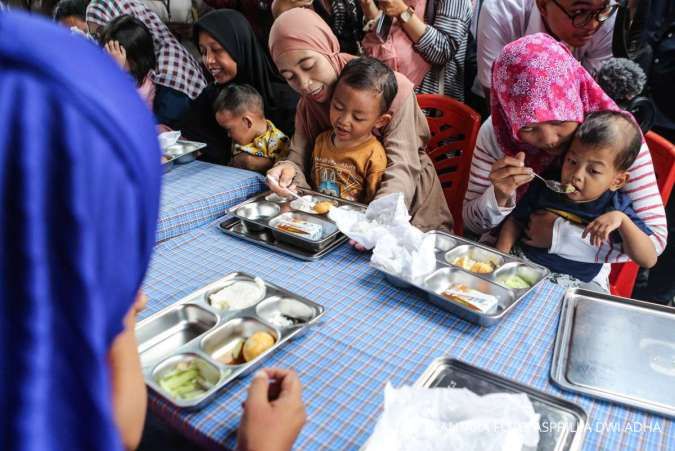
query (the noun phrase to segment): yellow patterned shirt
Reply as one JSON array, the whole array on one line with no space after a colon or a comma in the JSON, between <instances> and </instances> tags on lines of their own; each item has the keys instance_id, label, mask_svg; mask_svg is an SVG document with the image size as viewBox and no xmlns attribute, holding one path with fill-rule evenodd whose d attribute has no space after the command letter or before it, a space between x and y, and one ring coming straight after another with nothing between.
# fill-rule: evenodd
<instances>
[{"instance_id":1,"label":"yellow patterned shirt","mask_svg":"<svg viewBox=\"0 0 675 451\"><path fill-rule=\"evenodd\" d=\"M245 152L254 156L270 158L276 161L286 157L288 153L289 142L289 138L270 121L266 120L267 124L267 128L265 132L257 137L250 143L246 145L241 145L235 144L233 154L236 155L242 152Z\"/></svg>"}]
</instances>

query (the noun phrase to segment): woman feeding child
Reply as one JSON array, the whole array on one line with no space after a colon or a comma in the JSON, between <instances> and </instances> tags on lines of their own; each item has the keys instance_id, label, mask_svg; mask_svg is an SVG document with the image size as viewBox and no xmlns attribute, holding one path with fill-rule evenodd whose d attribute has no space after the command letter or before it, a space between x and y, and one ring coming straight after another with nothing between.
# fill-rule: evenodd
<instances>
[{"instance_id":1,"label":"woman feeding child","mask_svg":"<svg viewBox=\"0 0 675 451\"><path fill-rule=\"evenodd\" d=\"M492 117L481 126L472 162L470 178L463 208L464 221L467 227L477 233L487 232L501 224L514 209L528 188L534 173L541 174L548 170L559 170L565 153L578 127L589 113L600 111L621 111L564 46L546 34L533 34L515 41L505 47L493 65ZM523 224L526 245L576 262L603 263L624 262L630 260L625 243L616 240L590 241L584 237L584 228L547 209L536 209ZM628 178L624 185L615 188L631 202L636 215L652 233L647 238L657 256L664 250L667 234L665 213L657 186L649 150L641 138L641 145L634 162L627 167ZM593 280L606 289L610 265L603 265L602 269Z\"/></svg>"},{"instance_id":2,"label":"woman feeding child","mask_svg":"<svg viewBox=\"0 0 675 451\"><path fill-rule=\"evenodd\" d=\"M355 57L339 52L338 41L326 23L315 12L297 7L284 13L275 21L270 34L270 51L280 73L301 96L296 113L295 132L291 140L288 158L278 163L268 172L268 176L277 181L270 186L282 195L297 186L309 188L312 168L312 151L318 136L333 127L330 116L331 101L339 78L347 63ZM452 218L444 198L440 183L432 163L424 150L430 134L426 118L417 103L412 83L400 74L396 74L397 92L387 114L392 116L388 124L374 124L382 127L374 132L380 135L388 163L374 195L375 198L391 193L399 192L403 193L413 224L423 230L440 229L449 230L452 225Z\"/></svg>"}]
</instances>

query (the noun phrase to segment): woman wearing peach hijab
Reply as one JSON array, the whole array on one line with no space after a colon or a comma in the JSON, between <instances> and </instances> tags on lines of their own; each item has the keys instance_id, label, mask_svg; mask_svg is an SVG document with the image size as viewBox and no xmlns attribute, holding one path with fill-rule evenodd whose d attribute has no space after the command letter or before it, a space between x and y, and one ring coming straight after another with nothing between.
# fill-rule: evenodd
<instances>
[{"instance_id":1,"label":"woman wearing peach hijab","mask_svg":"<svg viewBox=\"0 0 675 451\"><path fill-rule=\"evenodd\" d=\"M311 172L310 159L315 138L320 133L330 128L329 113L330 99L338 76L344 66L354 56L340 53L337 39L323 19L311 10L296 8L285 12L274 22L270 34L270 52L279 72L301 96L296 112L295 129L288 159L280 162L267 173L279 182L280 195L287 188L293 189L297 186L310 187L305 176ZM413 224L423 230L441 229L447 230L452 227L453 220L445 200L440 183L432 163L425 150L430 134L426 118L417 103L412 83L402 75L397 73L398 93L391 107L392 121L378 132L387 154L388 164L375 198L395 192L403 193Z\"/></svg>"}]
</instances>

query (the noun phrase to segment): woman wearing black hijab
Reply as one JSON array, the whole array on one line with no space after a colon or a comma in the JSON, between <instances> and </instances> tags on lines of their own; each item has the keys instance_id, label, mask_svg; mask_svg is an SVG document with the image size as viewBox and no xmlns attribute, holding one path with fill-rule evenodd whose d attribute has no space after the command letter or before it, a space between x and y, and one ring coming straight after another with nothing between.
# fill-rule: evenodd
<instances>
[{"instance_id":1,"label":"woman wearing black hijab","mask_svg":"<svg viewBox=\"0 0 675 451\"><path fill-rule=\"evenodd\" d=\"M201 159L212 163L227 164L231 158L231 142L225 130L219 126L215 119L213 104L222 87L229 83L248 84L254 87L263 97L266 117L288 136L292 136L294 128L293 124L298 97L279 74L256 38L250 25L242 14L235 10L221 9L205 15L194 26L194 35L202 56L202 61L214 80L191 105L180 126L183 136L189 139L208 143Z\"/></svg>"}]
</instances>

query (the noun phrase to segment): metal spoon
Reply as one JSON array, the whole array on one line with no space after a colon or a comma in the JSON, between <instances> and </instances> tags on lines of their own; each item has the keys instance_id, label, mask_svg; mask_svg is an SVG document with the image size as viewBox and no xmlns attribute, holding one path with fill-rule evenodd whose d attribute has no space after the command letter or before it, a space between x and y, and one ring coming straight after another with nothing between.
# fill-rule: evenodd
<instances>
[{"instance_id":1,"label":"metal spoon","mask_svg":"<svg viewBox=\"0 0 675 451\"><path fill-rule=\"evenodd\" d=\"M270 183L277 186L277 187L281 187L280 186L277 180L273 178L269 175L267 175L266 178ZM286 188L283 189L292 196L296 198L304 201L301 196L300 196L296 193Z\"/></svg>"},{"instance_id":2,"label":"metal spoon","mask_svg":"<svg viewBox=\"0 0 675 451\"><path fill-rule=\"evenodd\" d=\"M545 179L537 174L533 172L532 174L536 177L543 181L547 188L555 192L565 194L573 193L576 189L570 184L563 185L563 184L557 181Z\"/></svg>"}]
</instances>

